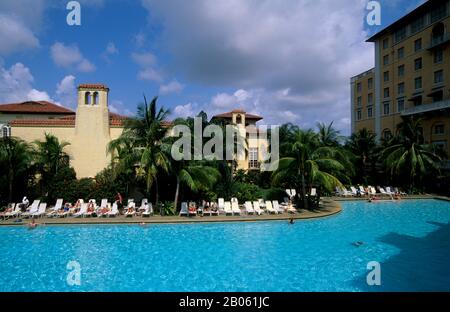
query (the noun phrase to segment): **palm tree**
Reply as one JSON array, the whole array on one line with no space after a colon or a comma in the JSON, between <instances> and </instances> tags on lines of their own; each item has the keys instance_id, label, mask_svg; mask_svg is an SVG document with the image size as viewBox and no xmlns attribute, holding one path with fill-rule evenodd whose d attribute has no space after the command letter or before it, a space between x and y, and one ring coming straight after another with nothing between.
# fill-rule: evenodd
<instances>
[{"instance_id":1,"label":"palm tree","mask_svg":"<svg viewBox=\"0 0 450 312\"><path fill-rule=\"evenodd\" d=\"M339 131L333 128L333 123L335 122L331 122L328 126L327 124L318 122L317 124L319 139L320 143L324 146L336 147L339 146L339 140L341 139Z\"/></svg>"},{"instance_id":2,"label":"palm tree","mask_svg":"<svg viewBox=\"0 0 450 312\"><path fill-rule=\"evenodd\" d=\"M356 170L356 175L362 178L362 181L366 184L368 184L368 180L367 167L370 164L374 165L375 160L374 158L376 151L377 146L376 139L376 135L364 128L357 132L352 134L346 144L346 149L353 153L355 157Z\"/></svg>"},{"instance_id":3,"label":"palm tree","mask_svg":"<svg viewBox=\"0 0 450 312\"><path fill-rule=\"evenodd\" d=\"M296 129L293 133L293 141L290 143L289 154L279 160L278 170L273 173L273 183L277 183L282 180L292 178L296 188L300 188L304 207L308 209L308 204L306 196L306 189L307 185L319 184L329 191L332 191L333 187L343 185L336 176L336 173L343 172L345 168L336 158L336 154L340 152L333 147L321 146L318 135L311 130L305 130Z\"/></svg>"},{"instance_id":4,"label":"palm tree","mask_svg":"<svg viewBox=\"0 0 450 312\"><path fill-rule=\"evenodd\" d=\"M45 132L45 141L38 141L38 140L34 142L37 148L36 153L36 159L39 166L44 177L53 177L58 174L59 169L64 166L69 166L69 155L63 150L67 146L71 144L64 141L60 143L58 138L51 134Z\"/></svg>"},{"instance_id":5,"label":"palm tree","mask_svg":"<svg viewBox=\"0 0 450 312\"><path fill-rule=\"evenodd\" d=\"M216 168L202 164L198 161L188 161L183 160L179 161L174 161L172 164L172 172L176 177L176 188L174 201L174 205L175 209L177 209L179 194L181 185L185 185L192 191L196 192L203 189L208 189L212 187L219 178L220 174Z\"/></svg>"},{"instance_id":6,"label":"palm tree","mask_svg":"<svg viewBox=\"0 0 450 312\"><path fill-rule=\"evenodd\" d=\"M161 170L167 172L169 171L169 161L167 155L163 152L162 145L167 132L167 128L164 124L165 119L170 112L162 107L157 111L157 97L153 98L149 106L144 94L144 103L138 106L137 117L126 120L124 130L119 138L110 142L108 149L111 153L125 144L131 144L136 156L137 176L145 179L146 188L146 192L149 193L153 185L155 186L155 203L158 204L159 195L158 184L158 174Z\"/></svg>"},{"instance_id":7,"label":"palm tree","mask_svg":"<svg viewBox=\"0 0 450 312\"><path fill-rule=\"evenodd\" d=\"M31 147L27 143L20 139L12 137L4 137L0 139L0 172L2 172L1 176L5 179L8 186L8 201L11 202L14 194L14 185L21 178L27 175L27 174L33 166L32 161L33 160Z\"/></svg>"},{"instance_id":8,"label":"palm tree","mask_svg":"<svg viewBox=\"0 0 450 312\"><path fill-rule=\"evenodd\" d=\"M428 170L440 173L439 165L442 160L441 156L437 154L432 145L426 144L425 145L421 127L422 119L411 118L403 118L403 120L397 127L397 132L396 137L392 140L391 144L382 151L381 155L387 169L391 176L406 176L411 190L413 189L416 182L421 180Z\"/></svg>"}]
</instances>

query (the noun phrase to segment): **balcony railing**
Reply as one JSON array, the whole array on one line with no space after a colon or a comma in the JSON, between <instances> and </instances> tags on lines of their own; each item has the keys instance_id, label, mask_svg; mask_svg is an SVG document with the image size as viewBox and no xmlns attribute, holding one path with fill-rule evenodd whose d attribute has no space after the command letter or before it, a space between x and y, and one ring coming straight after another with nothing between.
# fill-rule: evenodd
<instances>
[{"instance_id":1,"label":"balcony railing","mask_svg":"<svg viewBox=\"0 0 450 312\"><path fill-rule=\"evenodd\" d=\"M431 42L428 48L428 50L434 49L435 48L450 41L450 34L448 33L440 37L435 37L437 38L432 37Z\"/></svg>"},{"instance_id":2,"label":"balcony railing","mask_svg":"<svg viewBox=\"0 0 450 312\"><path fill-rule=\"evenodd\" d=\"M409 108L404 110L402 113L403 116L407 116L417 114L425 113L439 110L448 109L450 108L450 100L444 100L446 101L441 101L429 104L424 104Z\"/></svg>"}]
</instances>

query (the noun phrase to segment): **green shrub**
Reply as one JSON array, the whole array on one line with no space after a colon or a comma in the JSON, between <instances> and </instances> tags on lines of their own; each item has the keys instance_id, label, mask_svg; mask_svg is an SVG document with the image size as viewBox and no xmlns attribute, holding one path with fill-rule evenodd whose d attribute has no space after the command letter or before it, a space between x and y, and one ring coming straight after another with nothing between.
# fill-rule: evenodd
<instances>
[{"instance_id":1,"label":"green shrub","mask_svg":"<svg viewBox=\"0 0 450 312\"><path fill-rule=\"evenodd\" d=\"M267 200L274 200L283 201L285 197L288 197L285 190L281 188L274 187L266 190L265 189L264 195L264 199Z\"/></svg>"},{"instance_id":2,"label":"green shrub","mask_svg":"<svg viewBox=\"0 0 450 312\"><path fill-rule=\"evenodd\" d=\"M235 182L232 188L232 192L233 196L237 198L240 201L238 202L253 201L263 197L263 192L257 185L239 182Z\"/></svg>"}]
</instances>

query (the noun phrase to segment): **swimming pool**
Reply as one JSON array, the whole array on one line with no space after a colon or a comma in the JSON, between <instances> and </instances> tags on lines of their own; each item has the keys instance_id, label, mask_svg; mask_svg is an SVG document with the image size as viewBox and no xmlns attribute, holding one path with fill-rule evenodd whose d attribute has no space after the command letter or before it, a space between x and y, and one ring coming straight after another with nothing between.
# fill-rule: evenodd
<instances>
[{"instance_id":1,"label":"swimming pool","mask_svg":"<svg viewBox=\"0 0 450 312\"><path fill-rule=\"evenodd\" d=\"M439 291L450 291L450 202L431 200L404 201L395 202L343 202L343 213L320 220L297 221L293 226L281 221L196 224L161 224L144 227L137 225L99 225L43 226L31 231L23 227L0 227L0 291ZM381 266L381 286L368 286L366 282L367 264L371 261L378 261ZM80 264L80 285L69 285L66 279L71 270L66 267L71 260ZM352 244L357 241L364 243L358 247Z\"/></svg>"}]
</instances>

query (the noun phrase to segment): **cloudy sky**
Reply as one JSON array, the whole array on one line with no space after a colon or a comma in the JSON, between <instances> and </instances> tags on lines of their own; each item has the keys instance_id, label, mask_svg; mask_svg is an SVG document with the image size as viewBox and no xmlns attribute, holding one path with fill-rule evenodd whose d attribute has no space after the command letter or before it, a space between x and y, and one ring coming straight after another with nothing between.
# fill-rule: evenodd
<instances>
[{"instance_id":1,"label":"cloudy sky","mask_svg":"<svg viewBox=\"0 0 450 312\"><path fill-rule=\"evenodd\" d=\"M237 108L263 116L262 124L296 123L303 127L313 127L318 122L333 122L344 134L348 134L350 126L350 99L349 78L373 66L373 47L364 40L381 28L366 25L367 0L133 0L81 0L81 26L69 26L66 22L68 0L0 0L0 103L20 102L27 100L48 100L75 109L77 85L81 83L104 83L110 87L109 109L122 114L133 114L144 93L149 97L158 95L160 104L172 110L172 117L193 115L204 109L210 116ZM422 0L380 0L382 11L382 28L418 5Z\"/></svg>"}]
</instances>

